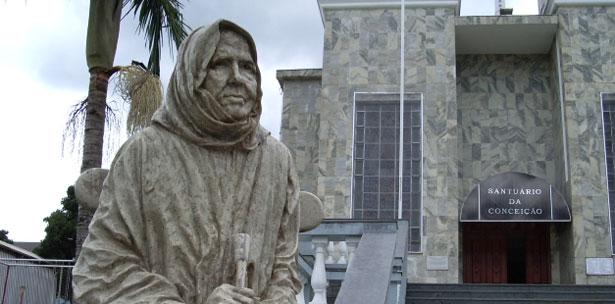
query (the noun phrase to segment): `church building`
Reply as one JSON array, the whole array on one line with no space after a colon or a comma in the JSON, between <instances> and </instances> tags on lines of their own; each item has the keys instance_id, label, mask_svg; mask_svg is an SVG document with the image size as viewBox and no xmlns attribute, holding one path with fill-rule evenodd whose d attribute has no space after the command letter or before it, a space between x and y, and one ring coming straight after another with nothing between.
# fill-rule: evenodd
<instances>
[{"instance_id":1,"label":"church building","mask_svg":"<svg viewBox=\"0 0 615 304\"><path fill-rule=\"evenodd\" d=\"M277 77L284 93L281 139L292 151L302 189L316 194L324 204L326 218L366 220L407 220L407 282L422 283L496 283L614 285L615 218L615 0L538 0L539 14L529 16L511 15L508 8L499 6L493 16L460 16L460 1L454 0L405 0L403 8L399 0L317 0L324 28L323 68L278 70Z\"/></svg>"}]
</instances>

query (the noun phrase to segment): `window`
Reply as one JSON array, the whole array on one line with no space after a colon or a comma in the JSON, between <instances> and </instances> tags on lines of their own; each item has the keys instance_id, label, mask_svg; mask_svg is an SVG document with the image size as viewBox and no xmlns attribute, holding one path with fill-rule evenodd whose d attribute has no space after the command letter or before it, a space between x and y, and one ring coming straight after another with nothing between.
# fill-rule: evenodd
<instances>
[{"instance_id":1,"label":"window","mask_svg":"<svg viewBox=\"0 0 615 304\"><path fill-rule=\"evenodd\" d=\"M615 227L614 223L615 217L615 93L602 93L601 96L602 102L605 154L607 180L608 198L609 203L611 232L611 245L613 253L615 253Z\"/></svg>"},{"instance_id":2,"label":"window","mask_svg":"<svg viewBox=\"0 0 615 304\"><path fill-rule=\"evenodd\" d=\"M355 93L355 104L353 164L353 217L359 219L395 219L400 218L409 220L409 248L411 252L421 252L421 211L422 129L421 94L405 94L403 117L403 141L400 142L400 112L399 94L389 93ZM401 181L401 213L399 206L399 193ZM403 154L400 158L400 145L403 142ZM400 160L402 165L402 173L400 178L399 169Z\"/></svg>"}]
</instances>

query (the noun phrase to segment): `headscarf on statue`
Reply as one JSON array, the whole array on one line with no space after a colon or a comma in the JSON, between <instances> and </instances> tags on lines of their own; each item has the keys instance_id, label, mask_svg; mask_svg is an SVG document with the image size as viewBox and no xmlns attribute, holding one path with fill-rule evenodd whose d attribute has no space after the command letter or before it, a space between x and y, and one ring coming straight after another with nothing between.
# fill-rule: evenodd
<instances>
[{"instance_id":1,"label":"headscarf on statue","mask_svg":"<svg viewBox=\"0 0 615 304\"><path fill-rule=\"evenodd\" d=\"M222 105L204 88L203 84L207 75L207 68L215 52L220 39L221 30L226 29L231 30L241 35L247 40L253 60L256 65L257 59L256 48L253 40L249 33L237 25L227 20L219 20L207 27L200 27L190 34L180 46L176 65L169 82L165 103L156 112L152 118L153 122L189 141L199 146L213 148L239 148L247 150L251 150L263 142L270 133L258 124L262 110L261 101L262 96L260 72L256 66L257 84L257 99L254 107L245 120L235 120L227 113Z\"/></svg>"}]
</instances>

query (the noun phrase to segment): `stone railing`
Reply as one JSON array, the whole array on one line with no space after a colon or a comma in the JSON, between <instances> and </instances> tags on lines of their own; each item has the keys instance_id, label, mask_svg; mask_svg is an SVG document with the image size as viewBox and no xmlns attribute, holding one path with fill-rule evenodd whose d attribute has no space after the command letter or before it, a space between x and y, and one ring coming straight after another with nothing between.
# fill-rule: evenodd
<instances>
[{"instance_id":1,"label":"stone railing","mask_svg":"<svg viewBox=\"0 0 615 304\"><path fill-rule=\"evenodd\" d=\"M406 281L407 221L369 221L338 219L328 219L314 229L300 234L299 256L298 261L300 273L304 282L304 289L298 297L298 304L305 304L346 303L404 303Z\"/></svg>"}]
</instances>

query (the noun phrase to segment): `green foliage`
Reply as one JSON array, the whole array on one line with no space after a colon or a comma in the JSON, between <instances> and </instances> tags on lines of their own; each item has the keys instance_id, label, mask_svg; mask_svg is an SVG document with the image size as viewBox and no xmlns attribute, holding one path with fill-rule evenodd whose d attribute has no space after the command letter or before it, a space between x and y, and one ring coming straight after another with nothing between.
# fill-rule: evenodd
<instances>
[{"instance_id":1,"label":"green foliage","mask_svg":"<svg viewBox=\"0 0 615 304\"><path fill-rule=\"evenodd\" d=\"M123 7L129 6L128 12L134 11L134 16L138 16L138 32L145 32L147 43L150 50L150 57L148 63L148 70L156 75L160 76L160 56L163 40L162 32L166 32L168 39L174 43L178 49L181 43L187 36L187 30L188 26L184 23L181 11L183 7L182 1L178 0L159 0L155 1L139 0L123 0Z\"/></svg>"},{"instance_id":2,"label":"green foliage","mask_svg":"<svg viewBox=\"0 0 615 304\"><path fill-rule=\"evenodd\" d=\"M44 258L51 259L73 259L75 246L76 234L76 228L78 204L75 196L74 185L67 188L67 196L61 200L62 208L52 212L49 216L43 220L48 224L45 229L46 237L33 252Z\"/></svg>"},{"instance_id":3,"label":"green foliage","mask_svg":"<svg viewBox=\"0 0 615 304\"><path fill-rule=\"evenodd\" d=\"M0 241L3 241L7 243L13 244L13 242L12 240L8 238L8 231L3 229L0 229Z\"/></svg>"}]
</instances>

